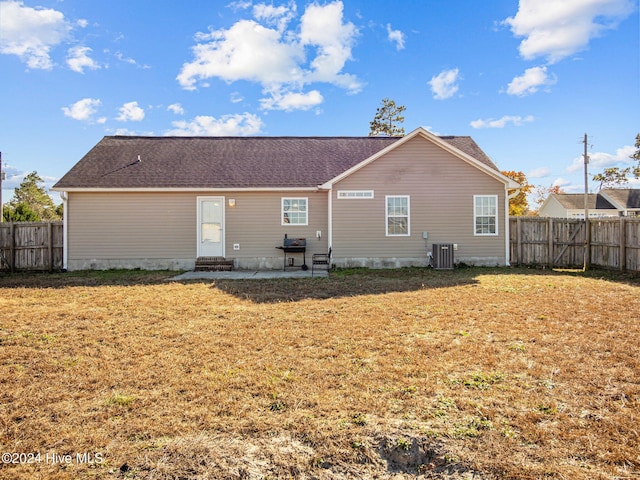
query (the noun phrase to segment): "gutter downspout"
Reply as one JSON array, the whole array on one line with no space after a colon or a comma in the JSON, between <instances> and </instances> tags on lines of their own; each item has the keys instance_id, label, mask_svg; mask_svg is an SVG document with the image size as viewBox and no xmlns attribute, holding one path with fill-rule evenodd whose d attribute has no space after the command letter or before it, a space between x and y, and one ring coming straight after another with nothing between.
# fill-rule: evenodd
<instances>
[{"instance_id":1,"label":"gutter downspout","mask_svg":"<svg viewBox=\"0 0 640 480\"><path fill-rule=\"evenodd\" d=\"M320 192L324 191L328 194L327 215L327 228L326 232L327 244L327 251L332 248L333 226L333 221L332 208L333 200L332 196L333 190L333 184L325 184L321 185L318 185L316 191ZM333 259L333 253L332 256Z\"/></svg>"},{"instance_id":2,"label":"gutter downspout","mask_svg":"<svg viewBox=\"0 0 640 480\"><path fill-rule=\"evenodd\" d=\"M63 202L63 270L67 272L68 266L68 195L66 191L61 191L59 194Z\"/></svg>"},{"instance_id":3,"label":"gutter downspout","mask_svg":"<svg viewBox=\"0 0 640 480\"><path fill-rule=\"evenodd\" d=\"M333 225L332 205L333 203L333 184L328 191L328 224L327 228L328 232L328 239L327 237L328 245L328 249L330 248L332 249Z\"/></svg>"}]
</instances>

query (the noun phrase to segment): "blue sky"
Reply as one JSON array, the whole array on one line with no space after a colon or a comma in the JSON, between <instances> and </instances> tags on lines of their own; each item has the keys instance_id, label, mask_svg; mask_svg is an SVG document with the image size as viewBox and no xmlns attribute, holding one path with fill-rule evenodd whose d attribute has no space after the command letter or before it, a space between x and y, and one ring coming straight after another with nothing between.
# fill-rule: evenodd
<instances>
[{"instance_id":1,"label":"blue sky","mask_svg":"<svg viewBox=\"0 0 640 480\"><path fill-rule=\"evenodd\" d=\"M421 126L441 135L471 135L501 169L523 171L533 185L559 185L567 192L583 192L582 136L589 134L590 174L609 166L629 166L636 134L640 133L640 43L638 2L634 0L449 0L409 0L395 3L359 0L266 2L201 0L162 2L155 0L0 0L0 59L2 112L0 142L7 179L3 186L3 201L8 199L25 174L36 169L50 187L105 135L256 135L279 136L366 136L377 107L385 96L406 107L404 127L407 132Z\"/></svg>"}]
</instances>

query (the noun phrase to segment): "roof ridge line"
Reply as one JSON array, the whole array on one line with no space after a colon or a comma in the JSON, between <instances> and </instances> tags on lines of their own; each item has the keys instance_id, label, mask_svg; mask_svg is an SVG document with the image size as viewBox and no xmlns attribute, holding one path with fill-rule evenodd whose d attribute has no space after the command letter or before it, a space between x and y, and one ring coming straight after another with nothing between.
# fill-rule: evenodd
<instances>
[{"instance_id":1,"label":"roof ridge line","mask_svg":"<svg viewBox=\"0 0 640 480\"><path fill-rule=\"evenodd\" d=\"M139 135L135 136L123 135L111 135L103 137L110 139L148 139L152 140L159 139L215 139L261 140L280 139L325 139L329 140L340 139L365 139L388 140L398 140L404 137L381 137L359 136L143 136ZM452 139L456 137L448 137Z\"/></svg>"}]
</instances>

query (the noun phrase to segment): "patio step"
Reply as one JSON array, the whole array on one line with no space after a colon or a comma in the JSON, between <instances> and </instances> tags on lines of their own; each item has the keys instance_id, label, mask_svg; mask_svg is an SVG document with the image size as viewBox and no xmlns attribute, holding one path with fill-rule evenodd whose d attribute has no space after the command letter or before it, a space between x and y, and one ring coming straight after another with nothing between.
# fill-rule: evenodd
<instances>
[{"instance_id":1,"label":"patio step","mask_svg":"<svg viewBox=\"0 0 640 480\"><path fill-rule=\"evenodd\" d=\"M195 265L195 271L232 271L234 263L233 260L227 260L223 257L197 257Z\"/></svg>"}]
</instances>

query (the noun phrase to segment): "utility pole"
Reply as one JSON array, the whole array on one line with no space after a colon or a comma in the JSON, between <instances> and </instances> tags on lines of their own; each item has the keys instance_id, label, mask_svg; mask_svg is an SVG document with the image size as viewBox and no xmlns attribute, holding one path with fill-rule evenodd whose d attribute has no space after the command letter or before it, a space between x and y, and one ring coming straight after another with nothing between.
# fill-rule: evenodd
<instances>
[{"instance_id":1,"label":"utility pole","mask_svg":"<svg viewBox=\"0 0 640 480\"><path fill-rule=\"evenodd\" d=\"M0 222L3 222L3 214L2 193L2 181L3 183L5 173L2 169L2 152L0 152Z\"/></svg>"},{"instance_id":2,"label":"utility pole","mask_svg":"<svg viewBox=\"0 0 640 480\"><path fill-rule=\"evenodd\" d=\"M588 151L588 138L585 132L583 141L584 145L584 151L583 155L584 159L584 205L585 227L585 236L584 259L584 265L583 267L585 271L590 267L590 223L589 218L588 195L588 167L589 159L587 149Z\"/></svg>"}]
</instances>

